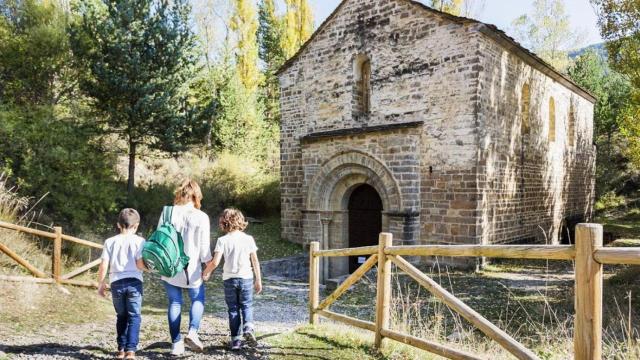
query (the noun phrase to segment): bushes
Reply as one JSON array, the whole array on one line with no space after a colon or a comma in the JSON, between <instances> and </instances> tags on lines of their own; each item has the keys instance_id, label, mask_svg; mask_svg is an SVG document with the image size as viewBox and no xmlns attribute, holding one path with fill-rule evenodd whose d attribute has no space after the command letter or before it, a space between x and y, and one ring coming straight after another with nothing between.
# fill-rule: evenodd
<instances>
[{"instance_id":1,"label":"bushes","mask_svg":"<svg viewBox=\"0 0 640 360\"><path fill-rule=\"evenodd\" d=\"M118 196L115 175L112 164L116 160L106 153L100 143L93 140L91 129L81 124L59 119L53 108L48 106L21 108L6 106L0 109L0 167L9 172L16 181L22 195L42 199L38 205L43 212L45 221L49 216L51 221L76 231L87 230L86 227L103 221L106 214L115 210Z\"/></svg>"},{"instance_id":2,"label":"bushes","mask_svg":"<svg viewBox=\"0 0 640 360\"><path fill-rule=\"evenodd\" d=\"M223 153L214 160L191 153L187 153L178 158L163 159L146 161L138 172L140 176L132 204L140 213L142 217L143 227L147 229L156 225L163 205L172 204L174 188L184 179L190 176L200 183L203 193L202 210L206 212L213 220L221 210L227 207L236 207L243 211L246 215L256 217L265 217L278 214L280 209L280 201L279 178L277 174L267 172L261 169L258 163L234 154Z\"/></svg>"}]
</instances>

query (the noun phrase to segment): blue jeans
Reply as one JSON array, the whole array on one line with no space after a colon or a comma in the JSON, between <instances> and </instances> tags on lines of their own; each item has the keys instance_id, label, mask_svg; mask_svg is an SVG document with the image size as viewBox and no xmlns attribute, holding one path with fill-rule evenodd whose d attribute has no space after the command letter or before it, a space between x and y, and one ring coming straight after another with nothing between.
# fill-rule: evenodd
<instances>
[{"instance_id":1,"label":"blue jeans","mask_svg":"<svg viewBox=\"0 0 640 360\"><path fill-rule=\"evenodd\" d=\"M117 320L116 324L117 336L118 350L131 351L136 351L139 341L139 335L141 320L141 311L143 288L142 283L139 279L133 278L126 278L110 283L113 304L117 315Z\"/></svg>"},{"instance_id":2,"label":"blue jeans","mask_svg":"<svg viewBox=\"0 0 640 360\"><path fill-rule=\"evenodd\" d=\"M181 340L180 329L182 305L183 302L182 293L183 288L175 286L163 281L164 287L165 287L168 299L168 319L172 343L175 343ZM198 288L185 288L188 292L191 302L189 326L189 330L193 330L197 331L199 329L201 320L204 312L205 288L204 283Z\"/></svg>"},{"instance_id":3,"label":"blue jeans","mask_svg":"<svg viewBox=\"0 0 640 360\"><path fill-rule=\"evenodd\" d=\"M229 322L232 340L241 339L243 332L252 331L253 329L253 279L230 278L224 281L224 287L225 299L228 309Z\"/></svg>"}]
</instances>

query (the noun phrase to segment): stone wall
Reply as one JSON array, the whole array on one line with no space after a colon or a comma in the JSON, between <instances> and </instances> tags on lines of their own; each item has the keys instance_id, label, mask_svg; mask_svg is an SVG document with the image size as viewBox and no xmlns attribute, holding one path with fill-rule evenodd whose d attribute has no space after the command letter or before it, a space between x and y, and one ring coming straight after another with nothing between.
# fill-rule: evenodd
<instances>
[{"instance_id":1,"label":"stone wall","mask_svg":"<svg viewBox=\"0 0 640 360\"><path fill-rule=\"evenodd\" d=\"M320 215L304 211L326 209L305 209L305 199L309 178L320 163L332 155L328 150L313 158L306 156L302 139L306 135L321 132L419 121L423 123L416 151L419 156L416 172L394 180L400 181L421 181L414 190L412 202L404 204L398 227L421 237L423 242L432 239L454 242L459 240L470 241L476 231L468 229L465 209L455 208L459 206L470 207L463 201L475 201L467 193L466 184L451 182L442 190L433 181L470 173L476 163L475 104L479 57L472 43L480 35L467 25L446 19L408 1L398 0L346 1L295 60L280 76L282 96L282 211L283 237L296 242L309 242L320 230ZM371 81L372 93L370 114L358 116L355 112L353 97L357 76L354 65L363 55L371 61ZM425 226L435 220L445 222L444 227ZM426 217L418 222L418 214L427 210ZM431 190L446 192L431 197ZM369 149L369 144L360 144L358 148ZM301 233L303 227L314 231ZM408 213L412 219L404 221ZM359 139L366 143L368 138ZM328 140L321 145L332 143Z\"/></svg>"},{"instance_id":2,"label":"stone wall","mask_svg":"<svg viewBox=\"0 0 640 360\"><path fill-rule=\"evenodd\" d=\"M398 243L493 243L557 239L564 222L588 217L591 212L595 156L593 146L593 104L550 70L519 49L501 44L500 35L488 36L486 25L437 13L408 0L344 1L296 58L280 74L281 95L282 237L295 242L323 241L323 247L347 247L345 200L355 185L368 183L378 191L384 203L383 229L393 232ZM358 65L365 59L371 62L371 90L370 113L362 114L358 107ZM530 86L528 132L522 137L522 87L525 82ZM555 100L556 135L553 142L549 141L549 97Z\"/></svg>"},{"instance_id":3,"label":"stone wall","mask_svg":"<svg viewBox=\"0 0 640 360\"><path fill-rule=\"evenodd\" d=\"M555 243L566 231L562 231L563 225L586 220L591 216L595 176L595 151L593 143L593 103L527 64L519 57L506 50L493 40L485 37L481 39L482 68L480 86L480 109L479 114L480 154L478 168L478 186L481 191L481 217L479 225L484 243L527 242L533 241ZM555 119L555 137L550 120L553 106ZM530 91L522 91L526 85Z\"/></svg>"}]
</instances>

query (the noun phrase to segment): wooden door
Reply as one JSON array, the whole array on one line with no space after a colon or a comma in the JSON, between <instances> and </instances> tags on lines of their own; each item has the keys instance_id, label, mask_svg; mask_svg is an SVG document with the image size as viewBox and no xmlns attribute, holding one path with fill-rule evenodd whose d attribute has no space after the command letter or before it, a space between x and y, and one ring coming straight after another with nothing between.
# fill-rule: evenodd
<instances>
[{"instance_id":1,"label":"wooden door","mask_svg":"<svg viewBox=\"0 0 640 360\"><path fill-rule=\"evenodd\" d=\"M382 202L380 197L375 189L369 185L363 184L354 190L350 197L348 206L349 216L348 222L349 226L349 247L357 247L374 245L378 245L378 236L382 229ZM349 258L349 272L355 271L367 256L355 256Z\"/></svg>"}]
</instances>

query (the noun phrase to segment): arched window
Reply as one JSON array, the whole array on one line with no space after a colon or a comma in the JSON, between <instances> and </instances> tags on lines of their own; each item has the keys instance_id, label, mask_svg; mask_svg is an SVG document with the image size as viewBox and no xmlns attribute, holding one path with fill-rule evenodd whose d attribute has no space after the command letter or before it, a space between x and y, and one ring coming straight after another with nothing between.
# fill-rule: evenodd
<instances>
[{"instance_id":1,"label":"arched window","mask_svg":"<svg viewBox=\"0 0 640 360\"><path fill-rule=\"evenodd\" d=\"M528 83L525 83L522 88L521 95L521 135L525 135L529 133L529 129L530 123L529 125L530 109L530 88Z\"/></svg>"},{"instance_id":2,"label":"arched window","mask_svg":"<svg viewBox=\"0 0 640 360\"><path fill-rule=\"evenodd\" d=\"M549 100L549 135L548 133L549 142L555 142L556 138L556 120L555 105L555 101L553 97L552 96Z\"/></svg>"},{"instance_id":3,"label":"arched window","mask_svg":"<svg viewBox=\"0 0 640 360\"><path fill-rule=\"evenodd\" d=\"M573 102L571 102L570 107L568 119L568 142L569 146L575 146L576 130L576 125L575 127L576 119L575 111L574 107Z\"/></svg>"},{"instance_id":4,"label":"arched window","mask_svg":"<svg viewBox=\"0 0 640 360\"><path fill-rule=\"evenodd\" d=\"M361 90L361 102L360 106L362 110L362 113L367 114L370 110L370 98L371 92L370 88L371 70L371 63L369 58L362 63L361 68L361 82L360 86Z\"/></svg>"},{"instance_id":5,"label":"arched window","mask_svg":"<svg viewBox=\"0 0 640 360\"><path fill-rule=\"evenodd\" d=\"M367 115L370 111L371 85L370 86L371 78L371 60L365 55L361 54L356 57L354 65L355 81L353 95L353 110L355 116Z\"/></svg>"}]
</instances>

